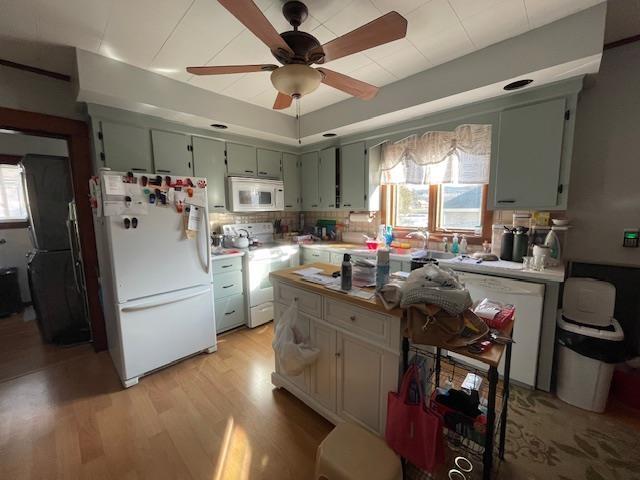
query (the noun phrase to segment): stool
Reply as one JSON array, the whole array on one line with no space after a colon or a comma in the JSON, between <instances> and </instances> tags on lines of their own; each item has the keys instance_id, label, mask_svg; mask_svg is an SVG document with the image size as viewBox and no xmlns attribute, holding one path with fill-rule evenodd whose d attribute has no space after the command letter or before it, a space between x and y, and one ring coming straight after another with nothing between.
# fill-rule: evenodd
<instances>
[{"instance_id":1,"label":"stool","mask_svg":"<svg viewBox=\"0 0 640 480\"><path fill-rule=\"evenodd\" d=\"M376 436L362 428L350 423L342 423L337 425L321 443L318 448L316 455L315 480L402 480L402 469L399 457L390 449L382 438Z\"/></svg>"}]
</instances>

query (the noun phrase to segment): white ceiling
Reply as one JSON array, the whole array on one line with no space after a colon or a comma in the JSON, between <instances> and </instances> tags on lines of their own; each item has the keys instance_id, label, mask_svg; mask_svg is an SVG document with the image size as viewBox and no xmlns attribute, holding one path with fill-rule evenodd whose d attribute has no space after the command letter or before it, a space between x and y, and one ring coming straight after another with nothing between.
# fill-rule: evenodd
<instances>
[{"instance_id":1,"label":"white ceiling","mask_svg":"<svg viewBox=\"0 0 640 480\"><path fill-rule=\"evenodd\" d=\"M273 63L274 59L268 49L215 0L0 0L0 33L24 42L26 52L31 42L78 47L206 89L268 108L273 104L275 92L266 73L195 77L185 73L185 66L263 63ZM397 10L409 20L407 38L329 63L327 67L379 86L385 85L541 26L599 3L604 0L306 0L311 15L301 28L314 35L323 43L362 25L391 10ZM307 113L348 98L345 93L323 86L302 101L302 114ZM279 32L291 29L281 13L282 0L255 0L258 5ZM47 56L41 46L27 57L46 66ZM18 61L16 49L0 49L0 56Z\"/></svg>"}]
</instances>

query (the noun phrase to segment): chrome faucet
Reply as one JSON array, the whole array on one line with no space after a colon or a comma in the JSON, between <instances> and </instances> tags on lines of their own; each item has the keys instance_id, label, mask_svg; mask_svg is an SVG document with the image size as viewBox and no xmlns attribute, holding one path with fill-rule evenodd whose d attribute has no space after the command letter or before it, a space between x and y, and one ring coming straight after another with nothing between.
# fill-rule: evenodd
<instances>
[{"instance_id":1,"label":"chrome faucet","mask_svg":"<svg viewBox=\"0 0 640 480\"><path fill-rule=\"evenodd\" d=\"M421 238L423 241L423 246L422 248L425 252L428 251L428 244L430 232L426 229L418 229L406 235L407 238L415 238L413 237Z\"/></svg>"}]
</instances>

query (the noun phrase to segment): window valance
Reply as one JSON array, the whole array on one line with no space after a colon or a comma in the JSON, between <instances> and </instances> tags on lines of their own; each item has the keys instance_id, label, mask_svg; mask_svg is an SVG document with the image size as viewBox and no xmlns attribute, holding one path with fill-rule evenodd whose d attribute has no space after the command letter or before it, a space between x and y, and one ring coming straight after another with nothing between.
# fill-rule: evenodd
<instances>
[{"instance_id":1,"label":"window valance","mask_svg":"<svg viewBox=\"0 0 640 480\"><path fill-rule=\"evenodd\" d=\"M381 176L381 184L429 184L452 183L488 183L491 146L491 125L466 124L458 126L454 131L428 131L421 135L412 135L396 142L387 142L382 145Z\"/></svg>"}]
</instances>

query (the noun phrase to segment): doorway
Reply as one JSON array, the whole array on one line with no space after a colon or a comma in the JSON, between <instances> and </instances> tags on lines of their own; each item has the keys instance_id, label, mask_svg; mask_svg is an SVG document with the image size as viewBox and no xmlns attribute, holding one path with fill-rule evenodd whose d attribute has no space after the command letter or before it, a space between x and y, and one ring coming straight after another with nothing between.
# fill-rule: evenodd
<instances>
[{"instance_id":1,"label":"doorway","mask_svg":"<svg viewBox=\"0 0 640 480\"><path fill-rule=\"evenodd\" d=\"M6 293L15 292L17 306L8 308L20 311L0 319L0 335L17 338L22 334L23 342L15 342L0 349L13 351L0 358L0 381L94 350L106 349L104 322L98 296L97 260L91 210L88 201L88 180L91 174L90 142L88 126L83 122L29 112L0 108L0 131L6 136L27 140L34 150L17 152L8 148L0 149L0 165L14 165L13 174L18 168L15 164L19 162L32 173L31 182L23 181L29 215L17 218L15 222L0 222L0 267L8 270L4 279L12 287L3 289ZM60 308L66 314L58 317L68 319L66 324L57 323L53 315L54 308ZM45 144L54 145L54 151L37 149ZM68 196L60 196L66 181ZM28 247L31 257L25 261L24 251ZM59 345L80 345L72 348L64 348ZM42 253L33 259L34 250ZM34 152L39 155L23 155ZM57 208L51 207L57 200ZM84 292L77 296L72 292ZM37 227L40 220L40 233Z\"/></svg>"}]
</instances>

